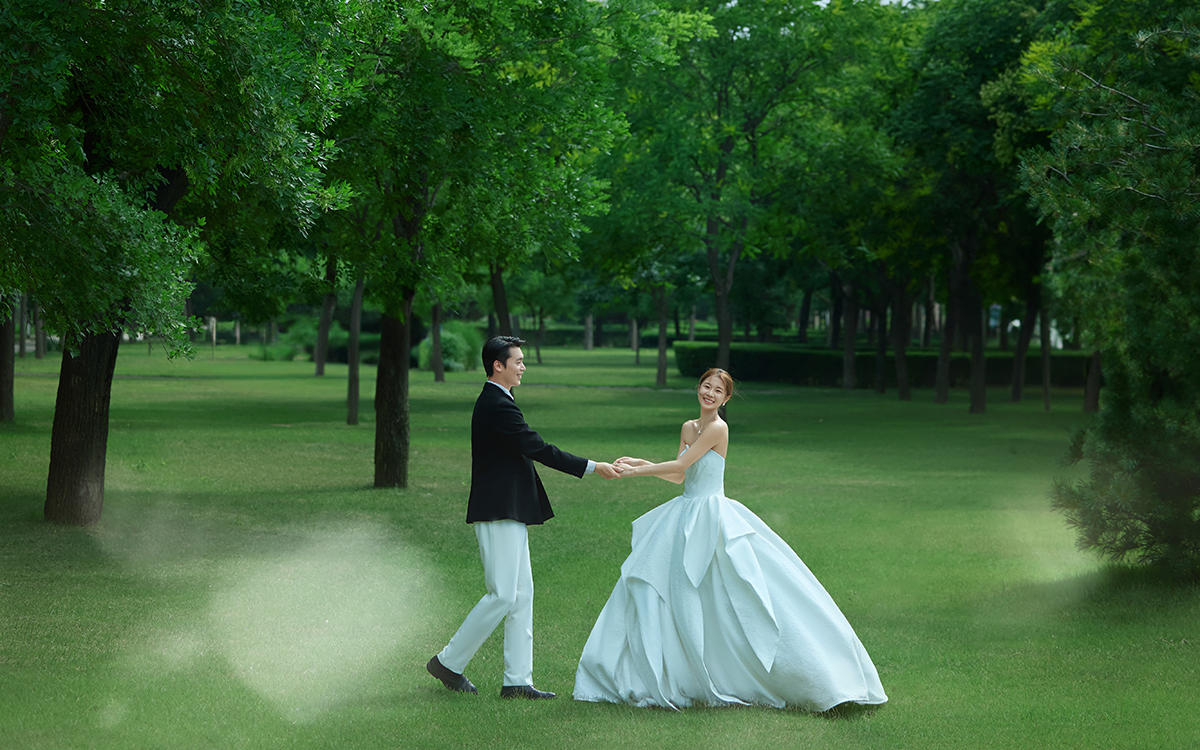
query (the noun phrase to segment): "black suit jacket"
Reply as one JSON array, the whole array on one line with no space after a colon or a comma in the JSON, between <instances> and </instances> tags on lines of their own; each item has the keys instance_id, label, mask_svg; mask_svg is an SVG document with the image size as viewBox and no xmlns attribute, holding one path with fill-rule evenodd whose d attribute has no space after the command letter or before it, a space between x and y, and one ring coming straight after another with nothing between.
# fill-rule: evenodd
<instances>
[{"instance_id":1,"label":"black suit jacket","mask_svg":"<svg viewBox=\"0 0 1200 750\"><path fill-rule=\"evenodd\" d=\"M472 470L467 522L513 519L528 524L540 524L553 516L546 492L533 465L535 460L551 468L580 477L585 473L588 461L549 444L527 425L519 408L503 390L491 383L486 383L475 404L472 419Z\"/></svg>"}]
</instances>

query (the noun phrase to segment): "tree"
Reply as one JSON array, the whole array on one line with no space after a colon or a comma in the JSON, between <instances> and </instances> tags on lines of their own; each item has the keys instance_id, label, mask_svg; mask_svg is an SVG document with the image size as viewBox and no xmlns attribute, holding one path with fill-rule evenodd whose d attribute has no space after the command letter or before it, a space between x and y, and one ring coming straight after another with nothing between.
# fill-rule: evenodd
<instances>
[{"instance_id":1,"label":"tree","mask_svg":"<svg viewBox=\"0 0 1200 750\"><path fill-rule=\"evenodd\" d=\"M996 269L1009 266L1006 256L1015 246L1023 252L1025 248L1008 240L1009 226L1021 219L1020 207L1026 198L1017 191L1017 169L1010 149L998 148L997 133L1012 133L998 126L982 95L986 85L1016 68L1024 51L1047 22L1046 3L1035 0L944 0L919 11L926 25L912 63L916 73L912 92L895 114L895 133L933 175L934 187L924 208L944 230L942 269L945 276L948 317L939 355L936 399L941 403L948 398L949 356L957 334L967 342L971 356L970 412L983 412L986 407L983 312L989 296L997 296ZM1008 156L1007 167L997 153Z\"/></svg>"},{"instance_id":2,"label":"tree","mask_svg":"<svg viewBox=\"0 0 1200 750\"><path fill-rule=\"evenodd\" d=\"M198 254L206 200L255 182L267 188L279 210L306 222L322 204L318 145L298 123L328 116L334 77L324 52L340 5L316 0L280 10L267 2L197 9L193 4L168 0L71 3L48 12L40 3L18 0L0 9L0 27L7 41L6 75L0 89L0 265L4 277L31 291L44 306L47 327L61 335L64 349L53 428L45 513L48 520L77 524L95 523L102 509L110 389L121 332L142 332L164 337L176 351L186 347L185 298L191 286L186 277Z\"/></svg>"},{"instance_id":3,"label":"tree","mask_svg":"<svg viewBox=\"0 0 1200 750\"><path fill-rule=\"evenodd\" d=\"M604 149L620 121L607 101L603 61L614 52L636 54L658 43L659 18L641 16L654 6L634 0L601 4L580 0L556 4L522 0L502 4L464 0L439 7L370 5L356 20L364 48L353 69L358 97L346 109L334 132L341 155L335 171L353 187L356 197L344 220L342 257L368 279L367 294L382 307L382 335L376 394L375 487L407 486L409 438L408 394L412 309L418 286L435 289L456 283L465 265L487 265L498 282L504 266L540 247L563 251L580 229L581 215L598 210L601 186L585 169L593 152Z\"/></svg>"},{"instance_id":4,"label":"tree","mask_svg":"<svg viewBox=\"0 0 1200 750\"><path fill-rule=\"evenodd\" d=\"M739 260L784 239L761 224L767 206L775 201L784 184L779 177L793 158L792 141L801 131L793 126L805 107L818 104L819 78L850 53L853 35L843 35L839 23L857 3L834 2L825 7L799 2L747 3L709 2L703 6L711 17L714 32L692 41L681 50L681 65L644 70L635 88L638 100L656 108L657 122L643 132L666 177L691 200L686 213L676 218L682 231L694 231L702 245L712 285L718 326L717 366L728 367L732 334L731 290Z\"/></svg>"},{"instance_id":5,"label":"tree","mask_svg":"<svg viewBox=\"0 0 1200 750\"><path fill-rule=\"evenodd\" d=\"M1195 158L1200 122L1196 99L1200 92L1200 18L1191 2L1089 2L1068 32L1032 48L1026 59L1025 80L1039 99L1064 119L1049 147L1025 158L1023 175L1037 205L1054 230L1050 280L1056 289L1078 307L1088 343L1103 353L1106 387L1098 418L1075 438L1070 456L1089 465L1088 478L1055 487L1054 502L1079 533L1079 544L1116 559L1133 559L1194 578L1200 575L1200 362L1195 355L1200 349L1200 262L1195 249L1200 226L1196 197L1200 192L1200 167Z\"/></svg>"}]
</instances>

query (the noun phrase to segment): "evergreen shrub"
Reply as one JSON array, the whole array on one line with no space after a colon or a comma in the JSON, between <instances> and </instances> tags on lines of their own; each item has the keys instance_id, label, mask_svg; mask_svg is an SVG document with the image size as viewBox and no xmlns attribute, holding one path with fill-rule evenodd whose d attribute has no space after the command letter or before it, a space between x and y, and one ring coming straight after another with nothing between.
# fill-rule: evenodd
<instances>
[{"instance_id":1,"label":"evergreen shrub","mask_svg":"<svg viewBox=\"0 0 1200 750\"><path fill-rule=\"evenodd\" d=\"M730 373L739 380L781 382L820 387L841 387L843 372L843 355L841 351L794 344L735 343L730 350ZM673 344L676 361L680 374L697 378L717 361L717 342L679 342ZM1088 354L1076 351L1054 351L1051 356L1051 381L1055 387L1081 387L1085 384ZM930 388L936 384L937 352L925 350L907 351L907 357L911 387ZM987 383L991 386L1010 385L1012 376L1012 352L988 351L985 364ZM874 351L860 350L855 353L856 387L873 388L876 384L876 359ZM950 362L950 383L952 387L968 385L970 373L970 357L964 353L954 353ZM1025 384L1041 384L1041 360L1038 351L1030 351L1025 364ZM895 388L894 355L890 352L885 357L884 378L886 387Z\"/></svg>"}]
</instances>

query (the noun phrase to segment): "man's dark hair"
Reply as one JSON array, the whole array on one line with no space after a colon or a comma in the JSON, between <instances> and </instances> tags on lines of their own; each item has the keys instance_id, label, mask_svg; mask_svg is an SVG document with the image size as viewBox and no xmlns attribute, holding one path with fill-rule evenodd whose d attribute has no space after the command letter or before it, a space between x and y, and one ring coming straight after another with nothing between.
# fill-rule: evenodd
<instances>
[{"instance_id":1,"label":"man's dark hair","mask_svg":"<svg viewBox=\"0 0 1200 750\"><path fill-rule=\"evenodd\" d=\"M510 355L510 350L514 347L522 347L526 342L518 337L510 336L495 336L486 341L482 350L482 359L486 375L490 378L493 374L493 365L496 360L506 363Z\"/></svg>"}]
</instances>

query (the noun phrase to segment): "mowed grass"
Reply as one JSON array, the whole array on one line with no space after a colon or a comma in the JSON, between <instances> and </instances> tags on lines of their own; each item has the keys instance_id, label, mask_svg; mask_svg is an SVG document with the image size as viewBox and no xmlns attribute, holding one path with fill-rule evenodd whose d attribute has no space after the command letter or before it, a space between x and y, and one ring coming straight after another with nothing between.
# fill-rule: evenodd
<instances>
[{"instance_id":1,"label":"mowed grass","mask_svg":"<svg viewBox=\"0 0 1200 750\"><path fill-rule=\"evenodd\" d=\"M0 746L16 748L127 747L496 747L1181 748L1199 746L1200 591L1112 568L1074 549L1074 534L1049 507L1048 491L1071 431L1083 422L1078 392L1056 393L1053 412L1043 413L1039 397L1014 406L997 390L985 415L968 415L963 393L940 407L923 391L909 404L872 394L746 383L729 410L732 437L725 487L789 541L838 602L873 657L891 701L883 707L825 716L760 708L690 709L681 713L575 702L569 699L577 657L628 550L630 521L678 492L677 486L649 478L609 482L542 471L558 517L530 532L535 580L535 679L561 697L550 703L501 701L502 651L499 630L466 670L481 694L452 695L424 673L423 663L442 646L483 590L474 536L464 520L469 471L469 418L483 374L462 372L437 385L428 372L412 372L412 452L408 490L372 490L374 370L365 369L361 425L345 426L345 367L332 365L323 379L312 377L312 363L252 361L248 349L201 350L194 361L169 361L140 344L123 347L114 384L103 522L92 529L61 528L41 522L58 361L18 361L17 423L0 428ZM562 448L600 460L628 454L662 460L677 446L679 423L697 413L691 382L673 371L668 389L655 389L653 351L635 366L630 351L547 349L516 394L532 426Z\"/></svg>"}]
</instances>

